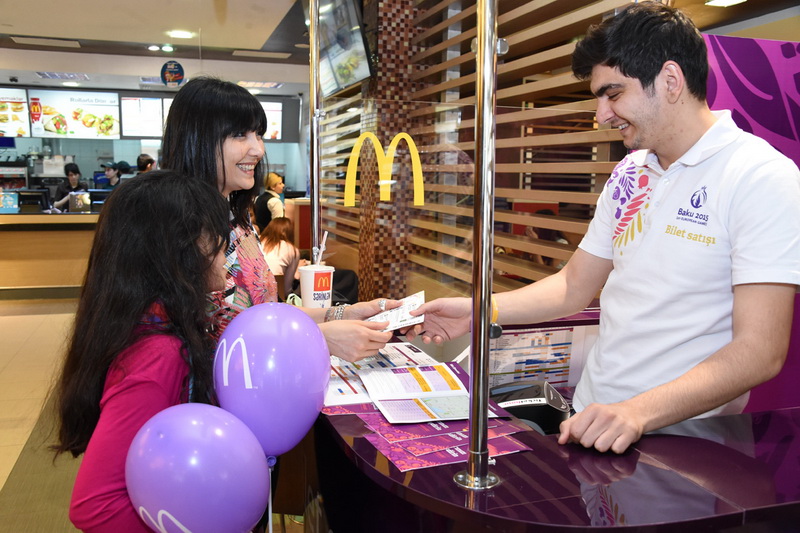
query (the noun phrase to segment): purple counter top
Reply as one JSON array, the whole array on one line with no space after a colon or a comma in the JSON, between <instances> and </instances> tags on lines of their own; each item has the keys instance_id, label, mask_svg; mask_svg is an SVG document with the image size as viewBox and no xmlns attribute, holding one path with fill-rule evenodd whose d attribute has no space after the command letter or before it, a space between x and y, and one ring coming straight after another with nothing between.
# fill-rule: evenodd
<instances>
[{"instance_id":1,"label":"purple counter top","mask_svg":"<svg viewBox=\"0 0 800 533\"><path fill-rule=\"evenodd\" d=\"M574 445L558 446L555 436L543 436L533 431L513 435L534 450L500 457L491 469L503 482L490 491L474 492L463 489L451 480L456 473L465 469L465 463L401 473L363 437L369 431L355 415L321 417L317 430L329 440L324 446L329 457L334 447L363 475L362 487L349 487L350 492L364 490L364 497L372 498L371 510L359 512L362 521L381 526L373 531L570 531L596 527L633 528L639 531L749 530L752 526L763 532L800 526L800 408L688 421L645 436L623 455L603 454ZM332 530L354 532L369 529L350 524ZM336 505L336 495L323 490L323 498Z\"/></svg>"}]
</instances>

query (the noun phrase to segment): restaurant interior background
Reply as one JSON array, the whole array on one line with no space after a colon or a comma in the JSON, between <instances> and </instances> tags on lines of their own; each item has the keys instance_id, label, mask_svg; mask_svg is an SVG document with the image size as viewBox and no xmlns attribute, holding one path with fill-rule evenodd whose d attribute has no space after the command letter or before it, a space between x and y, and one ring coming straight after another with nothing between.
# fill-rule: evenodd
<instances>
[{"instance_id":1,"label":"restaurant interior background","mask_svg":"<svg viewBox=\"0 0 800 533\"><path fill-rule=\"evenodd\" d=\"M0 27L0 87L34 89L69 86L78 91L98 89L119 91L120 96L158 94L168 98L176 89L167 88L159 76L165 61L179 61L187 78L201 74L215 75L251 87L261 100L289 102L288 140L267 142L269 162L284 173L289 190L305 191L308 169L303 125L307 123L308 83L308 34L301 0L270 0L256 3L248 0L172 1L147 0L115 6L112 13L102 1L80 0L66 3L53 0L41 0L35 9L5 10ZM674 0L674 5L688 9L702 28L726 26L723 33L780 40L798 40L800 17L795 2L779 0L752 0L727 9L704 6L702 0ZM30 153L73 154L88 180L102 162L125 160L133 164L139 153L156 153L161 141L155 137L134 138L123 134L121 140L43 140L32 136L17 140L15 149L0 149L0 163ZM189 38L170 38L166 32L177 29L190 32ZM440 2L408 0L413 5L423 8ZM161 50L166 44L174 47L171 52ZM459 2L467 7L475 2ZM366 33L376 29L365 27Z\"/></svg>"}]
</instances>

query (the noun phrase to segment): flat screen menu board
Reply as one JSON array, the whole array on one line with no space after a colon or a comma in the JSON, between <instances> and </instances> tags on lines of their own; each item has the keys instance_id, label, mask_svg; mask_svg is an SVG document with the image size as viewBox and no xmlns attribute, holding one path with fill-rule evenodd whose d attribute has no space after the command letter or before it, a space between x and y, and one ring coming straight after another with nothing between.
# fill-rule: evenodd
<instances>
[{"instance_id":1,"label":"flat screen menu board","mask_svg":"<svg viewBox=\"0 0 800 533\"><path fill-rule=\"evenodd\" d=\"M124 96L120 98L121 108L121 115L122 135L134 137L162 137L163 114L162 99L157 97L128 97Z\"/></svg>"},{"instance_id":2,"label":"flat screen menu board","mask_svg":"<svg viewBox=\"0 0 800 533\"><path fill-rule=\"evenodd\" d=\"M343 89L363 80L370 76L369 60L360 24L359 15L354 0L325 0L320 3L320 11L321 55L329 60L330 64L338 89ZM331 5L330 10L322 11L325 4Z\"/></svg>"},{"instance_id":3,"label":"flat screen menu board","mask_svg":"<svg viewBox=\"0 0 800 533\"><path fill-rule=\"evenodd\" d=\"M32 135L45 138L108 139L120 139L119 97L116 93L98 92L64 91L28 90L29 110Z\"/></svg>"},{"instance_id":4,"label":"flat screen menu board","mask_svg":"<svg viewBox=\"0 0 800 533\"><path fill-rule=\"evenodd\" d=\"M266 102L262 101L261 104L266 114L267 128L263 139L274 140L280 140L282 137L282 120L283 104L280 102Z\"/></svg>"},{"instance_id":5,"label":"flat screen menu board","mask_svg":"<svg viewBox=\"0 0 800 533\"><path fill-rule=\"evenodd\" d=\"M27 92L23 89L12 89L0 88L0 136L7 137L30 137L30 126L28 118Z\"/></svg>"},{"instance_id":6,"label":"flat screen menu board","mask_svg":"<svg viewBox=\"0 0 800 533\"><path fill-rule=\"evenodd\" d=\"M328 96L366 79L371 75L369 56L360 19L360 0L319 0L320 66L320 83L323 96ZM303 5L307 19L309 15L308 0L303 0Z\"/></svg>"}]
</instances>

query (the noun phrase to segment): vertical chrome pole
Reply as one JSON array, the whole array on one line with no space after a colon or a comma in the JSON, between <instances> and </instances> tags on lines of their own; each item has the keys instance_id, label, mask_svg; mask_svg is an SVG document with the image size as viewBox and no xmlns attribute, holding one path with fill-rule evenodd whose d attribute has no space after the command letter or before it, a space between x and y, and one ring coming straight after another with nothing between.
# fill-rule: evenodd
<instances>
[{"instance_id":1,"label":"vertical chrome pole","mask_svg":"<svg viewBox=\"0 0 800 533\"><path fill-rule=\"evenodd\" d=\"M309 129L310 157L309 166L310 172L311 224L312 262L316 263L323 258L318 257L320 244L321 232L320 176L321 172L321 155L320 122L324 115L320 88L319 63L320 48L319 35L319 0L309 0L310 79L309 108L310 112Z\"/></svg>"},{"instance_id":2,"label":"vertical chrome pole","mask_svg":"<svg viewBox=\"0 0 800 533\"><path fill-rule=\"evenodd\" d=\"M473 295L471 357L471 382L469 456L467 470L455 475L455 482L467 488L478 490L490 488L498 483L499 479L489 472L488 431L488 401L489 341L493 264L495 137L496 72L497 62L497 0L477 0L476 89L474 225L473 232Z\"/></svg>"}]
</instances>

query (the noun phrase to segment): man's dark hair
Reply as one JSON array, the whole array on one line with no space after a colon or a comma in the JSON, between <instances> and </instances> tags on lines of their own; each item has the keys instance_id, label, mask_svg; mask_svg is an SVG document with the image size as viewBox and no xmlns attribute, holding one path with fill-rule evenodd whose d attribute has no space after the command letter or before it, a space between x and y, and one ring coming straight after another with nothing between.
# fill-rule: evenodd
<instances>
[{"instance_id":1,"label":"man's dark hair","mask_svg":"<svg viewBox=\"0 0 800 533\"><path fill-rule=\"evenodd\" d=\"M707 50L703 38L692 21L682 11L654 2L643 2L632 5L616 15L590 27L584 39L578 43L572 57L572 69L575 76L581 80L590 79L593 68L598 65L618 68L623 75L640 80L644 89L651 89L665 61L674 60L681 68L686 79L689 92L701 101L705 101L708 70Z\"/></svg>"},{"instance_id":2,"label":"man's dark hair","mask_svg":"<svg viewBox=\"0 0 800 533\"><path fill-rule=\"evenodd\" d=\"M137 169L140 173L148 169L148 166L152 165L155 161L153 157L148 154L142 153L137 158Z\"/></svg>"},{"instance_id":3,"label":"man's dark hair","mask_svg":"<svg viewBox=\"0 0 800 533\"><path fill-rule=\"evenodd\" d=\"M64 167L64 174L67 175L70 173L73 173L79 175L81 174L80 170L77 164L73 163L67 163Z\"/></svg>"}]
</instances>

